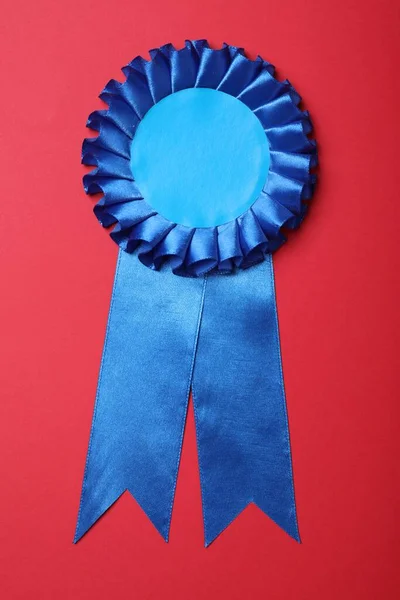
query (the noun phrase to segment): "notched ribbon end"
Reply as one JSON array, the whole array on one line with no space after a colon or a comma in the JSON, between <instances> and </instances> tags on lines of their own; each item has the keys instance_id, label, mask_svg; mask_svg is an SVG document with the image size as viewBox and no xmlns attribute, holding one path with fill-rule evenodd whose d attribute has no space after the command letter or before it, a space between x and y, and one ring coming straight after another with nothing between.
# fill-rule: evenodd
<instances>
[{"instance_id":1,"label":"notched ribbon end","mask_svg":"<svg viewBox=\"0 0 400 600\"><path fill-rule=\"evenodd\" d=\"M295 509L290 509L289 513L285 515L275 515L270 511L265 510L261 505L254 500L249 500L244 506L235 512L234 517L230 516L225 519L218 522L215 521L215 513L210 517L212 518L204 519L204 547L206 548L210 546L235 520L242 513L252 504L260 510L269 518L281 529L286 533L294 540L298 543L301 543L301 540L298 529L297 517Z\"/></svg>"}]
</instances>

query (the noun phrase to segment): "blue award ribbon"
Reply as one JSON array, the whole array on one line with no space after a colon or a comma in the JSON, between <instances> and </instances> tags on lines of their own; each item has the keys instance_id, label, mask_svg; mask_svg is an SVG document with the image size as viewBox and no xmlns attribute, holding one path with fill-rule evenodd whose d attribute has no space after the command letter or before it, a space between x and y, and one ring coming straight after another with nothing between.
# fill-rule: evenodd
<instances>
[{"instance_id":1,"label":"blue award ribbon","mask_svg":"<svg viewBox=\"0 0 400 600\"><path fill-rule=\"evenodd\" d=\"M270 254L264 262L248 270L241 270L234 276L207 277L203 312L196 357L192 388L196 422L206 546L252 501L290 535L299 541L294 493L287 416L281 364L279 334L276 308L272 259Z\"/></svg>"},{"instance_id":2,"label":"blue award ribbon","mask_svg":"<svg viewBox=\"0 0 400 600\"><path fill-rule=\"evenodd\" d=\"M190 388L193 392L201 480L206 546L252 501L256 504L289 534L298 540L288 431L282 375L271 257L250 270L242 270L235 275L180 278L167 271L155 273L141 265L134 256L120 250L117 267L104 348L75 540L79 540L97 519L128 489L163 537L168 540L173 502Z\"/></svg>"},{"instance_id":3,"label":"blue award ribbon","mask_svg":"<svg viewBox=\"0 0 400 600\"><path fill-rule=\"evenodd\" d=\"M192 278L179 278L166 270L156 274L139 263L135 257L120 250L116 272L102 361L75 540L79 539L125 490L129 490L163 536L167 540L178 467L204 293L204 280Z\"/></svg>"},{"instance_id":4,"label":"blue award ribbon","mask_svg":"<svg viewBox=\"0 0 400 600\"><path fill-rule=\"evenodd\" d=\"M136 58L125 68L126 82L110 81L101 95L109 109L91 114L88 125L100 134L83 142L83 163L95 167L83 177L87 194L103 194L93 210L103 226L111 228L111 237L120 247L99 380L75 538L77 542L94 523L127 489L167 541L189 397L191 389L195 412L206 546L252 501L292 537L299 541L297 524L273 274L272 254L285 240L284 230L298 227L305 216L315 185L316 145L308 136L311 126L308 113L299 108L300 98L288 81L278 82L271 65L259 57L253 61L246 58L242 49L226 45L213 51L205 41L190 41L179 51L169 44L150 52L151 60Z\"/></svg>"}]
</instances>

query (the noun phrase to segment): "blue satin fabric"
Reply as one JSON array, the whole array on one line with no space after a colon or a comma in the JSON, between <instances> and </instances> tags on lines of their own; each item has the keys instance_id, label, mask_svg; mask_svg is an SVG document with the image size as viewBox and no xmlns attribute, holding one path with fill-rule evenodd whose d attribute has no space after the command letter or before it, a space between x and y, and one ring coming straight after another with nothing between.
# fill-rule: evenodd
<instances>
[{"instance_id":1,"label":"blue satin fabric","mask_svg":"<svg viewBox=\"0 0 400 600\"><path fill-rule=\"evenodd\" d=\"M79 539L125 490L129 490L164 538L168 537L189 392L192 384L196 420L206 546L214 539L248 503L254 502L282 528L298 540L288 429L282 375L271 255L255 267L229 276L209 275L199 278L178 278L165 268L157 273L143 267L134 256L120 251L113 292L81 498L75 541Z\"/></svg>"},{"instance_id":2,"label":"blue satin fabric","mask_svg":"<svg viewBox=\"0 0 400 600\"><path fill-rule=\"evenodd\" d=\"M309 114L299 106L300 97L288 80L278 81L274 76L274 67L260 57L252 61L245 56L243 49L224 44L220 50L211 49L205 40L186 41L185 47L178 50L167 44L150 52L150 61L137 57L123 69L126 79L123 83L113 80L107 84L100 96L108 105L108 110L96 111L89 116L87 126L99 133L98 137L86 139L83 144L82 162L95 168L84 176L85 191L89 194L103 194L93 210L103 227L114 226L110 234L113 240L128 252L137 252L139 260L149 268L158 270L166 263L177 275L200 277L209 272L230 273L239 268L246 268L261 261L285 241L285 230L298 227L306 214L314 189L316 178L312 171L317 163L316 142L308 137L312 130ZM169 95L192 88L203 88L222 92L235 98L251 111L261 124L270 150L269 172L260 194L244 213L226 223L222 221L210 227L193 227L180 224L161 215L151 203L136 181L131 162L131 151L136 133L150 109ZM187 153L190 158L191 149L188 145ZM162 180L157 183L162 189Z\"/></svg>"},{"instance_id":3,"label":"blue satin fabric","mask_svg":"<svg viewBox=\"0 0 400 600\"><path fill-rule=\"evenodd\" d=\"M205 538L206 546L252 501L290 535L299 541L294 495L290 448L280 351L279 333L275 297L272 258L270 254L263 263L248 270L242 270L232 276L208 276L206 284L206 291L192 386L196 423L201 481Z\"/></svg>"},{"instance_id":4,"label":"blue satin fabric","mask_svg":"<svg viewBox=\"0 0 400 600\"><path fill-rule=\"evenodd\" d=\"M168 538L173 499L191 379L203 293L204 280L192 278L180 278L167 271L156 273L142 266L135 256L120 251L116 271L98 386L75 538L76 542L125 490L129 490L164 538Z\"/></svg>"}]
</instances>

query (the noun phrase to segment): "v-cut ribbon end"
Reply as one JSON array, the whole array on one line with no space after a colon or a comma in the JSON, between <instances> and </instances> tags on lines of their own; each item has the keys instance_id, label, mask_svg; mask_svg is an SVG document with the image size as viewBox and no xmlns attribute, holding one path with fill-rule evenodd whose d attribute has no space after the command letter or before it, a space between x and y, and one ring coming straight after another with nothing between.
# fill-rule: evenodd
<instances>
[{"instance_id":1,"label":"v-cut ribbon end","mask_svg":"<svg viewBox=\"0 0 400 600\"><path fill-rule=\"evenodd\" d=\"M239 509L226 514L223 518L216 518L215 513L204 517L204 547L209 547L215 540L249 505L253 504L256 506L279 527L284 530L287 534L297 542L301 543L298 527L296 512L294 508L281 514L277 514L273 511L266 510L262 505L262 503L258 503L254 500L250 500Z\"/></svg>"}]
</instances>

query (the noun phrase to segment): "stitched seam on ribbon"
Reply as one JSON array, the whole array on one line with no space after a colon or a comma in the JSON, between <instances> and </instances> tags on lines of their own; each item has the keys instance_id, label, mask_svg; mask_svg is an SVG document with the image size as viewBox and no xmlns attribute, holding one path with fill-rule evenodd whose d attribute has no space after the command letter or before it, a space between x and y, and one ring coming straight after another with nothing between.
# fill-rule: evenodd
<instances>
[{"instance_id":1,"label":"stitched seam on ribbon","mask_svg":"<svg viewBox=\"0 0 400 600\"><path fill-rule=\"evenodd\" d=\"M208 540L206 522L204 510L205 503L204 502L204 478L201 460L200 446L199 437L199 423L197 410L197 406L194 387L192 382L191 391L192 389L192 397L194 413L195 422L196 442L198 459L200 482L202 505L203 524L204 530L205 545L207 546L207 538ZM207 276L205 276L205 281L206 283ZM205 291L205 283L204 285L204 293ZM204 296L203 298L203 306L204 304Z\"/></svg>"},{"instance_id":2,"label":"stitched seam on ribbon","mask_svg":"<svg viewBox=\"0 0 400 600\"><path fill-rule=\"evenodd\" d=\"M91 429L85 467L82 488L82 490L79 508L74 542L77 542L77 533L79 530L81 515L83 504L83 500L86 490L90 456L95 425L97 413L98 403L100 393L103 370L108 345L107 343L109 334L111 317L113 307L116 294L115 292L119 269L122 253L122 249L119 249L111 299L109 312L107 322L105 338L103 351L98 381Z\"/></svg>"},{"instance_id":3,"label":"stitched seam on ribbon","mask_svg":"<svg viewBox=\"0 0 400 600\"><path fill-rule=\"evenodd\" d=\"M184 433L187 415L189 397L193 376L195 360L203 312L207 277L204 276L199 312L193 349L191 364L186 393L186 408L183 419L180 440L178 456L175 471L174 483L172 496L169 510L167 542L168 541L172 516L173 505L175 496L178 474L180 461L181 457Z\"/></svg>"},{"instance_id":4,"label":"stitched seam on ribbon","mask_svg":"<svg viewBox=\"0 0 400 600\"><path fill-rule=\"evenodd\" d=\"M204 510L205 503L204 502L204 489L203 480L204 480L202 467L201 462L200 445L199 441L198 426L199 425L196 405L195 392L192 384L192 396L194 412L195 422L196 440L198 460L199 468L200 482L202 505L202 510L204 531L205 545L207 545L207 532L205 515Z\"/></svg>"},{"instance_id":5,"label":"stitched seam on ribbon","mask_svg":"<svg viewBox=\"0 0 400 600\"><path fill-rule=\"evenodd\" d=\"M279 324L277 309L275 286L275 282L272 256L270 254L269 266L272 290L273 290L273 305L274 317L276 326L274 335L278 350L280 380L283 405L285 416L285 436L289 451L289 462L292 497L292 509L294 512L297 540L300 541L300 537L299 533L295 497L293 470L289 428L288 419L283 373L281 351L280 343Z\"/></svg>"}]
</instances>

